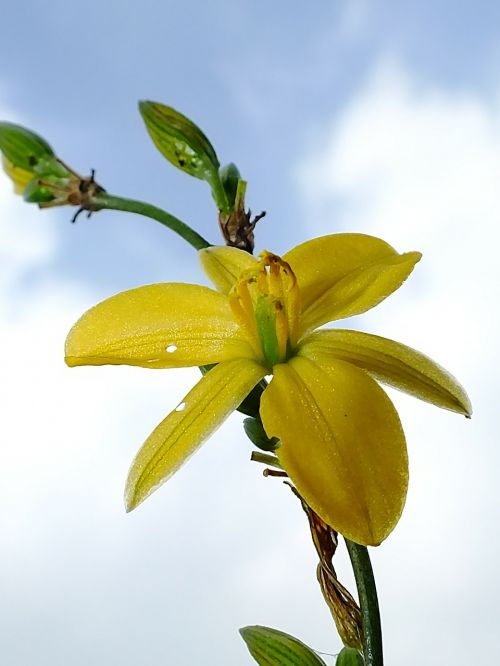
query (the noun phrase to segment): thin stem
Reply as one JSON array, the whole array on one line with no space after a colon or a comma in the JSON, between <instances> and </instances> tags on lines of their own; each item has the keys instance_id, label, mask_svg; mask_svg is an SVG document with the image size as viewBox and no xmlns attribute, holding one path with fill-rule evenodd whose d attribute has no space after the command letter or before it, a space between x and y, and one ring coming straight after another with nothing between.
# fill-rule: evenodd
<instances>
[{"instance_id":1,"label":"thin stem","mask_svg":"<svg viewBox=\"0 0 500 666\"><path fill-rule=\"evenodd\" d=\"M362 616L364 657L365 666L383 666L383 652L381 626L376 586L367 546L365 547L345 539L355 577Z\"/></svg>"},{"instance_id":2,"label":"thin stem","mask_svg":"<svg viewBox=\"0 0 500 666\"><path fill-rule=\"evenodd\" d=\"M91 202L92 210L98 211L103 209L129 212L141 215L156 220L176 233L198 250L209 247L210 243L185 223L169 213L153 205L143 202L110 195L104 192L93 195Z\"/></svg>"}]
</instances>

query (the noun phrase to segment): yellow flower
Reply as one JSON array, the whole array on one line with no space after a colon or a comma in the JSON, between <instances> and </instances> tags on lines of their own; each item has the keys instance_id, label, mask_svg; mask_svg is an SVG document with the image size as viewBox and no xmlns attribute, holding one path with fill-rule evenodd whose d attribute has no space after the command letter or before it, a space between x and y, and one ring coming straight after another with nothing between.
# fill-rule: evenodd
<instances>
[{"instance_id":1,"label":"yellow flower","mask_svg":"<svg viewBox=\"0 0 500 666\"><path fill-rule=\"evenodd\" d=\"M307 241L280 257L265 251L258 260L244 251L228 247L211 247L200 252L201 263L218 290L187 284L155 284L120 293L86 312L67 336L66 361L68 365L126 364L152 368L168 368L216 364L149 436L132 464L126 488L126 507L130 511L170 477L229 416L263 377L274 375L261 398L260 415L268 436L280 439L277 457L303 497L325 522L355 542L376 546L392 531L403 509L408 483L408 463L405 439L396 410L375 379L405 391L433 404L469 416L471 409L466 393L452 376L424 355L396 342L372 335L348 330L314 330L326 323L359 314L373 307L400 287L422 255L414 251L400 255L381 239L359 234L338 234Z\"/></svg>"}]
</instances>

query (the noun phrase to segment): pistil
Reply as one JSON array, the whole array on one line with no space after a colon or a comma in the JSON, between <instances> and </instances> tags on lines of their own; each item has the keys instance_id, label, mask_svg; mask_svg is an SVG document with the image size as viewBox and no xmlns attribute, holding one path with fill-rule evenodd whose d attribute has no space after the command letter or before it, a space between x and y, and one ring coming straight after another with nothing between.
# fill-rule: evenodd
<instances>
[{"instance_id":1,"label":"pistil","mask_svg":"<svg viewBox=\"0 0 500 666\"><path fill-rule=\"evenodd\" d=\"M269 252L263 252L257 267L243 274L233 289L230 300L233 313L246 334L258 358L266 363L270 368L279 363L285 362L292 352L297 342L298 320L300 310L298 285L294 274L289 265L276 255Z\"/></svg>"}]
</instances>

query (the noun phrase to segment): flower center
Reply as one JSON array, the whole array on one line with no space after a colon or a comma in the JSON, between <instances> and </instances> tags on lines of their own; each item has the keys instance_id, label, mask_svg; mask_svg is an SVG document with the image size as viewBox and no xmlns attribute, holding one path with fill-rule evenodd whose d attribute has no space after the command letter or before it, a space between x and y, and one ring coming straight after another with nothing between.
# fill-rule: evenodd
<instances>
[{"instance_id":1,"label":"flower center","mask_svg":"<svg viewBox=\"0 0 500 666\"><path fill-rule=\"evenodd\" d=\"M289 264L270 252L264 251L260 256L257 266L243 273L233 288L229 298L233 314L246 333L258 358L269 366L284 362L291 356L297 343L299 314L300 310L299 291L296 278Z\"/></svg>"}]
</instances>

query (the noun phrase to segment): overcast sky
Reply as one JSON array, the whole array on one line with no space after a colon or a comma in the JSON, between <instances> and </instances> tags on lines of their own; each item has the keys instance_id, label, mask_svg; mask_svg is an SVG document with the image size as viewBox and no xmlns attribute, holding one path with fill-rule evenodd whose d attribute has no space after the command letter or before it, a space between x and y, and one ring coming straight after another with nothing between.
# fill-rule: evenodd
<instances>
[{"instance_id":1,"label":"overcast sky","mask_svg":"<svg viewBox=\"0 0 500 666\"><path fill-rule=\"evenodd\" d=\"M98 180L112 193L151 201L182 217L215 243L219 236L208 186L176 171L154 150L135 107L141 97L171 104L195 120L209 134L222 162L236 161L249 182L248 203L255 212L268 211L257 232L257 246L279 252L314 235L356 230L382 237L400 251L421 250L424 257L403 287L375 310L347 322L352 327L393 338L421 350L449 369L467 388L475 411L471 421L391 391L407 434L411 479L407 507L395 532L372 554L380 595L387 665L490 663L498 655L497 564L500 559L497 424L499 315L500 123L500 5L490 2L325 2L291 5L282 1L144 2L30 2L11 6L2 19L0 90L0 117L30 126L45 136L63 159L84 174L96 167ZM198 370L151 371L135 368L65 368L63 342L72 323L90 306L120 290L157 281L204 281L194 251L158 224L129 215L104 212L71 226L71 209L40 212L13 196L9 180L0 176L0 339L3 345L0 434L0 650L6 666L175 665L253 663L236 629L247 624L265 624L290 632L320 651L338 653L341 645L315 581L315 556L304 516L294 497L278 480L264 479L258 465L249 462L251 446L242 434L240 418L234 415L188 464L138 510L126 516L122 498L128 466L146 436L198 379ZM339 548L337 567L341 577L353 588L345 553Z\"/></svg>"}]
</instances>

